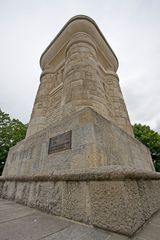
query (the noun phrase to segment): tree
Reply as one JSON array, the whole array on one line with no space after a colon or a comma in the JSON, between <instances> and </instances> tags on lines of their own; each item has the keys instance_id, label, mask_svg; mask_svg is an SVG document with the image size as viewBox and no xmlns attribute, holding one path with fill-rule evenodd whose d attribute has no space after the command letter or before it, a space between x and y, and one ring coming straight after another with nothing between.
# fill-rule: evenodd
<instances>
[{"instance_id":1,"label":"tree","mask_svg":"<svg viewBox=\"0 0 160 240\"><path fill-rule=\"evenodd\" d=\"M133 129L135 137L145 145L149 148L153 161L156 171L160 172L160 134L150 129L150 127L145 125L138 124L134 124Z\"/></svg>"},{"instance_id":2,"label":"tree","mask_svg":"<svg viewBox=\"0 0 160 240\"><path fill-rule=\"evenodd\" d=\"M5 113L0 110L0 175L2 174L3 168L8 154L9 148L15 145L16 143L25 138L27 128L26 125L25 125L17 119L11 119L9 115Z\"/></svg>"}]
</instances>

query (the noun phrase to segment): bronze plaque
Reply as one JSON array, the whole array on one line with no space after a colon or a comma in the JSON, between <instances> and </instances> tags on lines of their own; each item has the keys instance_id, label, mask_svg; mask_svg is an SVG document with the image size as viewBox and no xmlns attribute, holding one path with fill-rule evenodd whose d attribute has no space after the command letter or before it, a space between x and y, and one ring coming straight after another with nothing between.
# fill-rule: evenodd
<instances>
[{"instance_id":1,"label":"bronze plaque","mask_svg":"<svg viewBox=\"0 0 160 240\"><path fill-rule=\"evenodd\" d=\"M72 131L69 131L64 133L49 139L49 143L48 154L51 154L56 152L63 151L69 149L71 149L71 141Z\"/></svg>"}]
</instances>

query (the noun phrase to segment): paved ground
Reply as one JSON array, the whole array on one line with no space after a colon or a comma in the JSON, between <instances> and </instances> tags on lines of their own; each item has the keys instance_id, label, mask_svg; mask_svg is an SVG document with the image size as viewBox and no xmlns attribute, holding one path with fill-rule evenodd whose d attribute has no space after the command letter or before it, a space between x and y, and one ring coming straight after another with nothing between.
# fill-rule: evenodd
<instances>
[{"instance_id":1,"label":"paved ground","mask_svg":"<svg viewBox=\"0 0 160 240\"><path fill-rule=\"evenodd\" d=\"M69 221L65 219L46 214L34 209L24 206L15 203L10 201L0 199L0 240L63 240L128 240L129 238L121 235L105 231L99 229ZM160 240L160 213L157 213L152 219L137 235L132 238L134 240Z\"/></svg>"}]
</instances>

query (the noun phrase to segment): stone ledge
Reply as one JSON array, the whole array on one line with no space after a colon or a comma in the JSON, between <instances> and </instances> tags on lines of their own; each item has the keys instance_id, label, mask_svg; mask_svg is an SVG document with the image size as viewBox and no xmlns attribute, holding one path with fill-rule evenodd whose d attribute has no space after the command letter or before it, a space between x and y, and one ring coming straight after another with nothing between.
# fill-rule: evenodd
<instances>
[{"instance_id":1,"label":"stone ledge","mask_svg":"<svg viewBox=\"0 0 160 240\"><path fill-rule=\"evenodd\" d=\"M115 165L116 166L110 166L97 169L98 168L78 169L70 170L54 171L50 176L48 175L35 175L27 176L23 175L19 176L2 176L0 177L0 181L28 181L26 182L33 181L86 181L86 180L90 181L94 181L101 180L99 181L108 180L160 180L160 173L155 172L151 171L147 171L143 170L143 171L132 168Z\"/></svg>"},{"instance_id":2,"label":"stone ledge","mask_svg":"<svg viewBox=\"0 0 160 240\"><path fill-rule=\"evenodd\" d=\"M117 71L119 64L118 60L115 54L107 41L97 25L95 21L91 18L87 16L83 15L77 15L73 17L72 17L63 27L59 32L57 35L45 50L42 54L40 58L40 65L43 70L46 62L47 61L43 59L45 59L47 54L49 55L49 58L51 58L51 54L47 53L52 50L50 49L54 47L52 46L56 44L54 43L58 40L68 27L69 27L70 30L69 33L70 36L74 33L72 25L72 23L82 21L82 20L87 22L85 23L90 23L90 32L92 27L92 26L96 28L95 29L94 34L96 34L96 30L101 37L102 37L103 41L102 43L104 48L107 48L111 55L115 65L115 68ZM82 24L82 28L85 32L86 25L84 24ZM64 42L66 41L62 40L63 44L61 45L65 45ZM67 36L65 36L64 39L67 39ZM54 46L55 49L54 50L57 48ZM65 34L68 35L68 33ZM82 30L81 31L82 33Z\"/></svg>"}]
</instances>

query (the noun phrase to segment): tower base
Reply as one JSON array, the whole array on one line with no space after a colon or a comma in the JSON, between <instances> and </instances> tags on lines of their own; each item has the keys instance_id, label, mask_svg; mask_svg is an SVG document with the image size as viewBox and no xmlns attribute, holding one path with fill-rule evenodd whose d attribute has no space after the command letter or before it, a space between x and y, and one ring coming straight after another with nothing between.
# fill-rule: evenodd
<instances>
[{"instance_id":1,"label":"tower base","mask_svg":"<svg viewBox=\"0 0 160 240\"><path fill-rule=\"evenodd\" d=\"M53 214L89 224L105 229L125 234L130 236L142 226L160 207L160 174L155 172L149 151L144 145L89 108L86 108L76 113L71 117L55 125L51 125L45 129L20 142L10 150L2 177L0 179L0 196L33 207L39 208Z\"/></svg>"}]
</instances>

